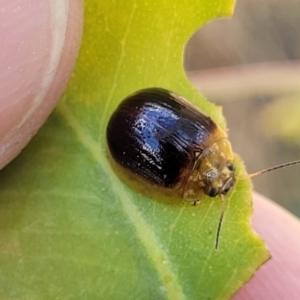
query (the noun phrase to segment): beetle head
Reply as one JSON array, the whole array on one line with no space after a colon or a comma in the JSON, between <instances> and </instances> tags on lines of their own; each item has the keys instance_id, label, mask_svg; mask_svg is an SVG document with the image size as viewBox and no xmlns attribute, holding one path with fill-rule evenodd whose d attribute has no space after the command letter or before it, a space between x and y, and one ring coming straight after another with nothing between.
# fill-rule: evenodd
<instances>
[{"instance_id":1,"label":"beetle head","mask_svg":"<svg viewBox=\"0 0 300 300\"><path fill-rule=\"evenodd\" d=\"M199 172L204 193L211 197L215 197L218 195L226 195L233 187L235 183L235 167L233 163L232 164L233 158L231 147L229 141L225 138L223 138L214 143L214 144L202 153L201 157L199 157Z\"/></svg>"}]
</instances>

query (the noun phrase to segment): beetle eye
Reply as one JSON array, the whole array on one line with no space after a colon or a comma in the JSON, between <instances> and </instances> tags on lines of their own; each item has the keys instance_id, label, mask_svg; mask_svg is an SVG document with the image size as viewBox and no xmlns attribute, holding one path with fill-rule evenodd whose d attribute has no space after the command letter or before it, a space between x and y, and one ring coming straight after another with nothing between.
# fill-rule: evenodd
<instances>
[{"instance_id":1,"label":"beetle eye","mask_svg":"<svg viewBox=\"0 0 300 300\"><path fill-rule=\"evenodd\" d=\"M230 188L230 187L225 188L227 189L222 190L222 194L227 194L229 192Z\"/></svg>"},{"instance_id":2,"label":"beetle eye","mask_svg":"<svg viewBox=\"0 0 300 300\"><path fill-rule=\"evenodd\" d=\"M221 194L226 194L231 190L235 183L235 180L233 178L229 178L224 184L221 191Z\"/></svg>"},{"instance_id":3,"label":"beetle eye","mask_svg":"<svg viewBox=\"0 0 300 300\"><path fill-rule=\"evenodd\" d=\"M216 197L218 194L218 192L216 188L207 186L204 190L205 194L209 196L210 197Z\"/></svg>"},{"instance_id":4,"label":"beetle eye","mask_svg":"<svg viewBox=\"0 0 300 300\"><path fill-rule=\"evenodd\" d=\"M227 167L230 171L234 172L232 171L235 171L235 167L232 163L228 163Z\"/></svg>"}]
</instances>

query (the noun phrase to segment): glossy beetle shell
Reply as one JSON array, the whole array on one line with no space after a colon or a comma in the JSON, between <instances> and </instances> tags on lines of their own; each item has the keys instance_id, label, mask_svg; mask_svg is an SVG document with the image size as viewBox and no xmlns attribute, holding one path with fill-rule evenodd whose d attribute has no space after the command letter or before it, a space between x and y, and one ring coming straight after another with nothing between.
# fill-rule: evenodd
<instances>
[{"instance_id":1,"label":"glossy beetle shell","mask_svg":"<svg viewBox=\"0 0 300 300\"><path fill-rule=\"evenodd\" d=\"M210 117L206 115L176 94L160 88L150 88L136 92L125 99L118 107L110 119L107 129L107 142L109 151L112 158L117 164L131 173L139 179L159 188L160 190L176 194L190 201L195 201L200 199L203 193L213 197L219 194L225 194L231 189L235 182L231 148L225 134Z\"/></svg>"}]
</instances>

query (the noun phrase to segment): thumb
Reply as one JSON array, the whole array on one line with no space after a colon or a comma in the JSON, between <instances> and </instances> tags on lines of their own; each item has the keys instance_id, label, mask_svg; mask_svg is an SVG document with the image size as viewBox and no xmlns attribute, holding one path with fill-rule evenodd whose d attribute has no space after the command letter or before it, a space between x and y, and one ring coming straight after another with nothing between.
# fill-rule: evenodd
<instances>
[{"instance_id":1,"label":"thumb","mask_svg":"<svg viewBox=\"0 0 300 300\"><path fill-rule=\"evenodd\" d=\"M250 299L254 299L258 300L262 299L282 300L280 299L298 300L300 293L300 261L299 257L300 251L300 221L292 215L279 206L258 194L254 194L253 199L254 207L253 226L258 233L264 238L271 254L272 258L259 269L254 276L233 298L234 300Z\"/></svg>"},{"instance_id":2,"label":"thumb","mask_svg":"<svg viewBox=\"0 0 300 300\"><path fill-rule=\"evenodd\" d=\"M82 0L47 0L43 1L37 0L20 1L0 0L1 5L0 16L1 21L0 32L1 49L0 56L0 80L1 84L0 103L0 169L10 162L25 146L50 114L61 95L71 74L77 55L81 38L83 9Z\"/></svg>"}]
</instances>

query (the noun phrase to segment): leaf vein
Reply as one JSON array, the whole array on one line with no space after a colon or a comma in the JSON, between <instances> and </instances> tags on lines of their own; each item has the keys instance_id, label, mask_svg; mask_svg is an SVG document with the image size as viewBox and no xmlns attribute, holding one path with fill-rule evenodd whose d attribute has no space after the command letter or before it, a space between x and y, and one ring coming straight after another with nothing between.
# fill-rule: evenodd
<instances>
[{"instance_id":1,"label":"leaf vein","mask_svg":"<svg viewBox=\"0 0 300 300\"><path fill-rule=\"evenodd\" d=\"M109 92L107 100L104 105L104 108L102 114L103 116L107 115L107 112L109 104L118 85L118 79L121 73L121 68L123 64L126 54L125 56L126 50L125 52L126 47L126 43L130 30L135 12L137 8L137 4L135 0L132 7L131 15L130 13L126 27L123 38L120 42L121 46L121 50L120 57L117 64L115 74L113 79L112 86L109 90ZM104 128L105 123L104 125L105 118L103 118L101 123L100 128Z\"/></svg>"},{"instance_id":2,"label":"leaf vein","mask_svg":"<svg viewBox=\"0 0 300 300\"><path fill-rule=\"evenodd\" d=\"M170 299L186 299L176 275L173 271L171 266L171 262L159 241L156 237L152 229L142 216L138 208L133 202L131 197L121 184L117 184L113 183L111 187L116 195L122 195L119 200L125 212L131 221L136 230L139 239L147 252L149 257L152 261L164 285L164 289L166 292L166 296ZM78 140L88 149L97 161L103 168L109 179L110 165L104 158L104 154L99 144L91 139L86 131L82 127L65 102L61 102L58 107L58 111L62 116L70 127L77 133Z\"/></svg>"}]
</instances>

